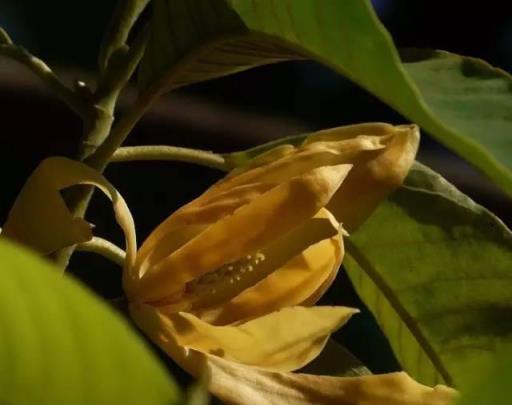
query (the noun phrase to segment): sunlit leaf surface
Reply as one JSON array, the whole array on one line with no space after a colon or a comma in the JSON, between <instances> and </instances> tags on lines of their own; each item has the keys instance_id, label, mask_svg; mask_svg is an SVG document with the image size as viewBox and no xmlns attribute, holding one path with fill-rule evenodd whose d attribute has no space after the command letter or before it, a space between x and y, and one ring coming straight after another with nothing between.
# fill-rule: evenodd
<instances>
[{"instance_id":1,"label":"sunlit leaf surface","mask_svg":"<svg viewBox=\"0 0 512 405\"><path fill-rule=\"evenodd\" d=\"M423 166L418 165L411 170L404 186L392 195L352 237L346 239L347 255L344 262L348 273L358 293L373 313L388 338L397 357L407 372L421 382L432 385L441 382L463 387L471 381L474 374L485 368L498 350L512 345L512 234L501 221L484 208L476 204L435 173Z\"/></svg>"},{"instance_id":2,"label":"sunlit leaf surface","mask_svg":"<svg viewBox=\"0 0 512 405\"><path fill-rule=\"evenodd\" d=\"M485 370L479 370L474 376L474 382L463 395L457 405L479 405L483 404L502 405L509 405L511 398L510 379L512 375L512 351L508 350L497 354L490 368Z\"/></svg>"},{"instance_id":3,"label":"sunlit leaf surface","mask_svg":"<svg viewBox=\"0 0 512 405\"><path fill-rule=\"evenodd\" d=\"M71 279L59 275L57 270L28 251L8 242L4 237L0 242L0 403L17 405L30 404L66 405L71 404L92 404L103 405L124 404L172 405L178 402L178 392L171 379L128 325L90 293Z\"/></svg>"},{"instance_id":4,"label":"sunlit leaf surface","mask_svg":"<svg viewBox=\"0 0 512 405\"><path fill-rule=\"evenodd\" d=\"M166 91L192 83L218 77L260 65L295 59L313 59L335 70L368 90L485 172L508 193L512 194L512 161L508 157L512 151L512 117L510 113L510 76L479 61L448 54L431 54L407 59L407 63L402 64L388 33L378 20L368 1L354 0L339 1L291 0L154 0L153 7L152 33L141 67L139 77L143 98L151 99Z\"/></svg>"}]
</instances>

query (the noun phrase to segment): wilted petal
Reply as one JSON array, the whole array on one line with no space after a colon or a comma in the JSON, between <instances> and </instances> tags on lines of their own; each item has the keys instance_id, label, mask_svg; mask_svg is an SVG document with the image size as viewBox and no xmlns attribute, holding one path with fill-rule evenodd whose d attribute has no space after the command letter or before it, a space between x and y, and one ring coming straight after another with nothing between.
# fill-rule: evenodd
<instances>
[{"instance_id":1,"label":"wilted petal","mask_svg":"<svg viewBox=\"0 0 512 405\"><path fill-rule=\"evenodd\" d=\"M381 375L354 377L336 377L266 371L234 362L211 355L184 348L178 344L176 338L170 330L169 321L154 308L143 304L134 304L130 308L133 319L144 332L183 368L197 378L206 370L211 392L227 403L239 405L360 405L447 405L452 404L457 395L455 391L444 386L428 387L417 383L404 373L393 373Z\"/></svg>"},{"instance_id":2,"label":"wilted petal","mask_svg":"<svg viewBox=\"0 0 512 405\"><path fill-rule=\"evenodd\" d=\"M355 138L361 135L381 137L395 134L396 126L386 123L375 122L377 123L363 123L344 126L322 130L314 133L307 137L304 143L305 145L318 142L325 142L346 140Z\"/></svg>"},{"instance_id":3,"label":"wilted petal","mask_svg":"<svg viewBox=\"0 0 512 405\"><path fill-rule=\"evenodd\" d=\"M161 330L144 330L151 336L156 336L160 333L169 334L173 337L170 340L179 346L201 352L218 356L245 364L278 371L290 371L304 366L319 354L330 334L344 324L357 310L344 307L290 307L238 325L220 326L211 325L186 312L163 314L158 309L154 309L161 322L149 321L139 318L156 316L150 309L141 310L133 306L132 315L141 328L153 324L152 329L157 328ZM166 345L161 338L157 341L166 351Z\"/></svg>"},{"instance_id":4,"label":"wilted petal","mask_svg":"<svg viewBox=\"0 0 512 405\"><path fill-rule=\"evenodd\" d=\"M127 254L127 262L133 265L136 248L134 224L131 214L124 200L113 186L100 174L93 169L86 165L63 157L52 157L41 162L28 179L16 200L9 213L2 235L16 240L35 249L43 254L51 253L61 248L92 239L91 226L81 218L73 218L60 193L62 189L79 184L85 184L94 185L101 189L112 201L117 221L123 230L126 238Z\"/></svg>"},{"instance_id":5,"label":"wilted petal","mask_svg":"<svg viewBox=\"0 0 512 405\"><path fill-rule=\"evenodd\" d=\"M295 148L292 154L290 145L283 149L285 153L269 151L261 158L257 157L248 164L233 171L222 181L213 186L201 197L207 199L209 195L234 186L256 182L276 181L287 176L297 175L304 171L320 166L347 163L353 164L354 168L343 185L333 198L327 207L351 233L370 215L379 203L401 184L414 160L419 142L419 131L416 125L401 125L397 126L381 123L370 123L340 127L317 132L307 137L302 146Z\"/></svg>"},{"instance_id":6,"label":"wilted petal","mask_svg":"<svg viewBox=\"0 0 512 405\"><path fill-rule=\"evenodd\" d=\"M330 199L350 170L351 165L340 165L319 168L292 179L276 187L212 225L196 237L184 245L158 264L149 269L137 284L137 293L135 299L146 302L160 300L181 290L186 283L209 271L212 271L227 263L250 254L271 243L314 216Z\"/></svg>"},{"instance_id":7,"label":"wilted petal","mask_svg":"<svg viewBox=\"0 0 512 405\"><path fill-rule=\"evenodd\" d=\"M231 404L272 405L446 405L453 404L457 396L456 391L445 386L427 387L416 382L405 373L401 372L357 377L337 377L290 373L279 373L260 370L225 360L209 355L206 362L208 369L210 391L223 400Z\"/></svg>"},{"instance_id":8,"label":"wilted petal","mask_svg":"<svg viewBox=\"0 0 512 405\"><path fill-rule=\"evenodd\" d=\"M352 138L333 141L328 140L320 142L311 143L295 148L294 153L289 153L284 157L274 161L270 161L271 151L266 152L270 155L254 168L251 163L229 173L225 178L214 185L200 197L201 201L206 201L217 193L245 184L262 183L279 183L319 167L332 165L351 164L362 155L385 148L385 140L392 135L374 136L360 134ZM336 133L343 127L330 130Z\"/></svg>"},{"instance_id":9,"label":"wilted petal","mask_svg":"<svg viewBox=\"0 0 512 405\"><path fill-rule=\"evenodd\" d=\"M345 227L350 232L355 231L387 196L401 185L411 166L414 162L419 143L419 131L417 126L413 125L396 126L393 136L388 139L388 143L385 148L366 156L365 160L355 164L353 169L330 201L327 207Z\"/></svg>"},{"instance_id":10,"label":"wilted petal","mask_svg":"<svg viewBox=\"0 0 512 405\"><path fill-rule=\"evenodd\" d=\"M253 318L264 315L284 307L306 304L311 306L322 295L334 279L343 257L343 242L338 232L334 237L313 244L262 280L225 303L215 308L205 310L198 313L201 318L212 324L223 325L240 320ZM328 218L332 216L323 208L315 218ZM306 228L303 233L309 236L312 232Z\"/></svg>"}]
</instances>

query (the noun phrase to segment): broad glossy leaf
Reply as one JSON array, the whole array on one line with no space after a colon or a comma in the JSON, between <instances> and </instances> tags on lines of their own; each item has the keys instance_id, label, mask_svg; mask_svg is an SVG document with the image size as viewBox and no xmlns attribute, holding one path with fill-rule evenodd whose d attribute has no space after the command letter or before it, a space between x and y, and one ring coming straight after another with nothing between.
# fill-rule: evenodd
<instances>
[{"instance_id":1,"label":"broad glossy leaf","mask_svg":"<svg viewBox=\"0 0 512 405\"><path fill-rule=\"evenodd\" d=\"M412 377L425 384L432 385L441 382L463 387L471 381L473 375L486 366L498 350L512 346L512 232L491 213L471 200L437 174L418 163L411 171L403 187L393 194L353 236L346 239L345 245L348 253L344 262L348 273L358 293L375 316L403 367Z\"/></svg>"},{"instance_id":2,"label":"broad glossy leaf","mask_svg":"<svg viewBox=\"0 0 512 405\"><path fill-rule=\"evenodd\" d=\"M479 167L490 176L502 187L510 193L510 170L512 166L512 114L512 78L508 73L496 68L481 60L442 51L424 50L407 50L402 53L404 67L418 89L433 118L422 124L426 130L437 136L449 147ZM501 166L493 167L485 153L492 154L492 158L500 162ZM478 144L485 146L487 153L473 146Z\"/></svg>"},{"instance_id":3,"label":"broad glossy leaf","mask_svg":"<svg viewBox=\"0 0 512 405\"><path fill-rule=\"evenodd\" d=\"M510 77L481 62L443 53L442 68L438 68L439 56L430 59L402 64L389 35L377 18L368 0L323 1L305 0L154 0L152 34L139 73L142 98L148 100L165 92L188 84L229 74L260 65L295 59L313 59L331 68L362 86L436 137L445 144L480 168L507 192L512 195L512 164L508 156L512 151L512 117L508 114L510 102ZM471 125L465 119L466 114L472 116Z\"/></svg>"},{"instance_id":4,"label":"broad glossy leaf","mask_svg":"<svg viewBox=\"0 0 512 405\"><path fill-rule=\"evenodd\" d=\"M45 405L90 404L101 405L126 404L171 405L178 402L178 392L172 380L126 323L85 289L69 278L60 276L55 268L29 251L4 239L0 239L0 403L22 405L40 404Z\"/></svg>"}]
</instances>

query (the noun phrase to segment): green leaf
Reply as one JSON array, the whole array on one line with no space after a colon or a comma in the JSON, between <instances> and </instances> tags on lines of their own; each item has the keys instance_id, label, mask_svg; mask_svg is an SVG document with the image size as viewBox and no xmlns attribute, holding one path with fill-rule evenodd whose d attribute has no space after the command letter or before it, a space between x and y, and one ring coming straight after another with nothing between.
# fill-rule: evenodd
<instances>
[{"instance_id":1,"label":"green leaf","mask_svg":"<svg viewBox=\"0 0 512 405\"><path fill-rule=\"evenodd\" d=\"M457 404L462 405L480 405L484 404L501 405L509 405L512 394L512 389L510 386L510 378L512 374L512 351L509 350L498 354L495 358L490 370L482 370L475 374L475 382L467 393L463 393L462 397Z\"/></svg>"},{"instance_id":2,"label":"green leaf","mask_svg":"<svg viewBox=\"0 0 512 405\"><path fill-rule=\"evenodd\" d=\"M326 345L318 357L301 369L296 372L317 375L326 375L342 377L353 377L367 375L371 374L367 367L348 350L331 338L328 340Z\"/></svg>"},{"instance_id":3,"label":"green leaf","mask_svg":"<svg viewBox=\"0 0 512 405\"><path fill-rule=\"evenodd\" d=\"M421 94L420 101L424 102L432 114L432 118L421 123L424 128L440 139L443 143L480 168L495 180L497 184L510 193L510 171L512 164L510 157L512 150L512 78L508 73L496 68L481 60L441 51L423 50L407 50L402 53L405 69ZM478 147L479 143L485 150Z\"/></svg>"},{"instance_id":4,"label":"green leaf","mask_svg":"<svg viewBox=\"0 0 512 405\"><path fill-rule=\"evenodd\" d=\"M512 150L512 117L510 113L510 76L479 61L448 54L433 54L431 58L402 64L388 33L378 20L368 0L321 1L313 0L154 0L151 38L141 64L139 75L142 97L147 103L164 92L192 83L222 76L260 65L295 59L310 59L318 61L357 83L422 127L446 145L481 169L512 196L512 162L508 157ZM465 119L468 114L472 118L470 122Z\"/></svg>"},{"instance_id":5,"label":"green leaf","mask_svg":"<svg viewBox=\"0 0 512 405\"><path fill-rule=\"evenodd\" d=\"M424 166L417 164L411 170L404 186L383 203L364 225L352 236L346 239L347 254L344 262L347 272L359 295L375 316L403 367L412 377L428 385L434 385L441 382L462 387L470 384L473 375L486 366L498 350L512 345L512 234L502 222L491 213L471 200L437 174Z\"/></svg>"},{"instance_id":6,"label":"green leaf","mask_svg":"<svg viewBox=\"0 0 512 405\"><path fill-rule=\"evenodd\" d=\"M124 404L172 405L178 402L178 392L172 380L131 329L129 325L82 287L70 278L60 276L53 266L4 238L0 238L0 403L17 405L46 404L50 405L85 404L105 405Z\"/></svg>"}]
</instances>

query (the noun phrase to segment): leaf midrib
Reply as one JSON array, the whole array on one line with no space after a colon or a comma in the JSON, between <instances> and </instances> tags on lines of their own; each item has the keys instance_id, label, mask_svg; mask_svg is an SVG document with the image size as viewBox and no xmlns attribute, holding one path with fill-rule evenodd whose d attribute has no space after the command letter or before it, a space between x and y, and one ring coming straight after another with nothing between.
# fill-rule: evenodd
<instances>
[{"instance_id":1,"label":"leaf midrib","mask_svg":"<svg viewBox=\"0 0 512 405\"><path fill-rule=\"evenodd\" d=\"M434 366L439 373L448 385L453 386L453 379L444 365L441 359L424 334L419 327L418 324L411 315L407 312L405 308L395 295L390 287L378 273L378 272L355 244L347 237L344 241L346 253L352 258L378 288L380 294L384 296L401 320L409 330Z\"/></svg>"}]
</instances>

